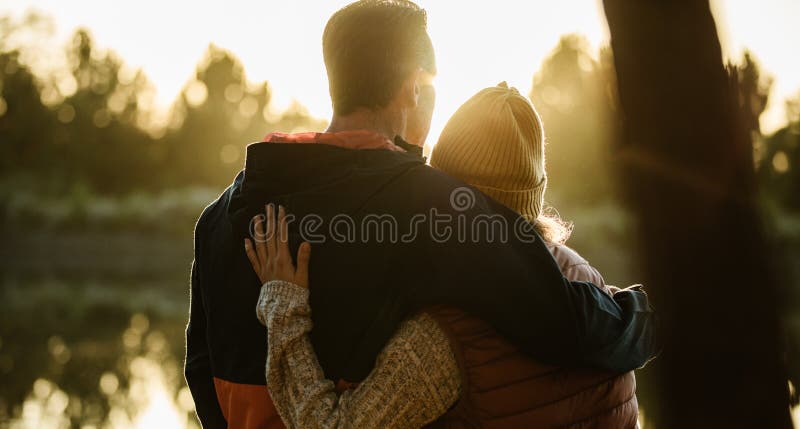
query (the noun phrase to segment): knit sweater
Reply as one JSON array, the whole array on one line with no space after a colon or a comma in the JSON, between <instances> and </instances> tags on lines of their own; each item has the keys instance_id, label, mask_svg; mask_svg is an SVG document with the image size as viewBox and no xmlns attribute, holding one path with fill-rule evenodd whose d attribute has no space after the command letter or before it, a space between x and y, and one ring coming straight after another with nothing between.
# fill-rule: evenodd
<instances>
[{"instance_id":1,"label":"knit sweater","mask_svg":"<svg viewBox=\"0 0 800 429\"><path fill-rule=\"evenodd\" d=\"M446 336L431 317L424 313L403 322L378 357L373 371L363 383L338 395L333 382L326 379L307 334L312 328L308 289L283 281L270 281L263 285L257 308L257 317L266 326L269 347L266 368L267 385L277 410L288 428L419 428L433 421L446 412L460 397L460 384L459 369Z\"/></svg>"}]
</instances>

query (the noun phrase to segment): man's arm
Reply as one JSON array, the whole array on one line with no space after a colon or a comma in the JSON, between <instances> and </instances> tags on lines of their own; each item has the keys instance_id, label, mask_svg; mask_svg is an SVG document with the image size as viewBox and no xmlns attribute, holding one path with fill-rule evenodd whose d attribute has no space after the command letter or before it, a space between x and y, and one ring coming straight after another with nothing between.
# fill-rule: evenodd
<instances>
[{"instance_id":1,"label":"man's arm","mask_svg":"<svg viewBox=\"0 0 800 429\"><path fill-rule=\"evenodd\" d=\"M186 331L186 355L184 373L194 401L197 415L203 428L227 428L227 423L220 408L213 380L213 375L211 369L209 351L206 338L206 321L202 295L199 285L201 280L198 271L196 258L192 265L191 280L190 316Z\"/></svg>"},{"instance_id":2,"label":"man's arm","mask_svg":"<svg viewBox=\"0 0 800 429\"><path fill-rule=\"evenodd\" d=\"M448 215L454 219L449 223L454 230L451 238L431 237L426 245L431 272L430 281L418 283L423 287L433 286L433 290L410 290L408 298L422 307L439 303L458 306L493 325L495 329L529 355L545 362L560 365L579 365L620 372L624 372L643 366L655 353L655 316L643 291L636 289L623 290L612 297L590 283L569 281L564 276L544 243L532 226L514 212L480 193L440 173L429 170L416 178L421 181L416 189L425 189L425 200L420 202L419 207L435 207L441 216ZM486 234L486 216L499 216L492 238ZM470 192L468 204L458 206L453 196L456 191L464 193L467 188ZM466 227L461 238L455 233L460 221Z\"/></svg>"}]
</instances>

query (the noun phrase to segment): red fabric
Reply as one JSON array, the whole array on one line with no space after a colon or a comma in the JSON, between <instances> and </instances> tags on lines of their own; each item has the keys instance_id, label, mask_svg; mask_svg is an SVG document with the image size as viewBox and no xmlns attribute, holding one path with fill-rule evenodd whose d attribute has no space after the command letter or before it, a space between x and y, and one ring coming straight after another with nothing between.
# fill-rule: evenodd
<instances>
[{"instance_id":1,"label":"red fabric","mask_svg":"<svg viewBox=\"0 0 800 429\"><path fill-rule=\"evenodd\" d=\"M395 145L390 139L376 132L364 130L357 130L355 131L348 131L328 133L318 133L314 132L287 134L288 133L270 133L264 138L264 142L273 143L297 143L306 144L310 143L325 144L350 149L382 149L401 152L406 151Z\"/></svg>"},{"instance_id":2,"label":"red fabric","mask_svg":"<svg viewBox=\"0 0 800 429\"><path fill-rule=\"evenodd\" d=\"M345 391L349 390L353 390L358 387L360 383L350 382L347 381L343 379L340 379L337 383L335 387L336 392L339 394L343 393Z\"/></svg>"},{"instance_id":3,"label":"red fabric","mask_svg":"<svg viewBox=\"0 0 800 429\"><path fill-rule=\"evenodd\" d=\"M286 429L276 409L266 386L235 383L214 377L214 384L220 406L229 428L246 429Z\"/></svg>"}]
</instances>

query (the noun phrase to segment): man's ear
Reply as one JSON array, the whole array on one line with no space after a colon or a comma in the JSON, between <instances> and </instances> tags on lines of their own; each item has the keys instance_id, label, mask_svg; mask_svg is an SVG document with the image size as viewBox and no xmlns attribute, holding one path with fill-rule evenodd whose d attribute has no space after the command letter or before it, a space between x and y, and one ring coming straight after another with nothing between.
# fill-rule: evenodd
<instances>
[{"instance_id":1,"label":"man's ear","mask_svg":"<svg viewBox=\"0 0 800 429\"><path fill-rule=\"evenodd\" d=\"M421 75L421 70L416 70L410 74L402 86L401 95L404 106L405 105L409 108L414 109L417 107L421 90L421 83L420 79Z\"/></svg>"}]
</instances>

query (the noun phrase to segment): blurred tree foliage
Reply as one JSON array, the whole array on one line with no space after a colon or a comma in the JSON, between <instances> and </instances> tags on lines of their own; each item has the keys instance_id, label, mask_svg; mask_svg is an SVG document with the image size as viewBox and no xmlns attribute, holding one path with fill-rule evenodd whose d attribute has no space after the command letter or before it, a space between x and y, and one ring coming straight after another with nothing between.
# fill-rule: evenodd
<instances>
[{"instance_id":1,"label":"blurred tree foliage","mask_svg":"<svg viewBox=\"0 0 800 429\"><path fill-rule=\"evenodd\" d=\"M154 191L183 186L224 187L242 166L245 144L259 140L269 131L321 130L327 122L312 118L304 108L296 104L283 112L273 112L270 106L270 91L266 82L255 84L247 80L241 63L229 52L212 45L165 119L159 119L152 107L153 89L142 72L127 67L113 52L98 49L87 30L78 29L65 49L65 69L45 75L34 72L24 58L25 47L0 45L0 183L8 183L21 177L52 193L66 192L77 186L102 194L123 194L136 190ZM42 18L29 17L21 24L12 23L7 17L0 20L0 34L3 40L13 40L15 32L30 31L30 26Z\"/></svg>"},{"instance_id":2,"label":"blurred tree foliage","mask_svg":"<svg viewBox=\"0 0 800 429\"><path fill-rule=\"evenodd\" d=\"M760 178L768 195L774 199L778 204L792 211L800 211L800 93L796 98L787 102L787 113L789 124L765 139L765 149L759 171Z\"/></svg>"},{"instance_id":3,"label":"blurred tree foliage","mask_svg":"<svg viewBox=\"0 0 800 429\"><path fill-rule=\"evenodd\" d=\"M97 48L88 31L79 28L63 51L64 65L60 71L35 72L30 65L38 56L21 45L9 43L20 33L46 33L48 29L47 19L32 14L20 22L13 22L7 17L0 18L0 181L6 184L21 177L50 193L73 192L76 187L104 194L124 194L135 190L154 191L187 186L224 187L242 165L245 145L272 131L319 130L325 127L325 121L313 118L297 103L282 112L275 112L270 104L271 92L267 82L248 82L242 63L227 50L211 45L167 115L159 118L152 107L153 89L143 73L128 66L112 52ZM556 207L578 207L595 205L614 199L614 172L617 167L610 153L619 139L621 118L617 107L615 78L611 49L605 48L594 54L585 38L577 35L564 36L534 77L530 96L544 120L547 140L547 160L551 192L547 195ZM787 208L800 209L799 149L800 97L789 105L789 125L770 136L762 137L758 119L766 107L772 80L763 75L755 58L747 51L738 66L741 100L755 145L758 174L767 194Z\"/></svg>"},{"instance_id":4,"label":"blurred tree foliage","mask_svg":"<svg viewBox=\"0 0 800 429\"><path fill-rule=\"evenodd\" d=\"M745 115L746 127L751 133L754 144L756 165L760 182L765 195L787 209L794 211L800 210L800 94L795 98L786 101L787 125L769 136L764 136L760 129L759 118L766 108L772 83L772 77L764 76L758 63L750 52L745 52L738 69L740 104Z\"/></svg>"},{"instance_id":5,"label":"blurred tree foliage","mask_svg":"<svg viewBox=\"0 0 800 429\"><path fill-rule=\"evenodd\" d=\"M612 51L605 46L594 56L587 40L581 36L573 34L564 36L534 77L530 97L544 121L547 143L547 168L550 179L548 198L557 208L593 205L615 198L614 175L618 165L611 155L620 138L622 118L619 113ZM788 125L771 136L763 136L759 124L759 118L766 108L772 83L771 77L765 76L752 53L745 51L739 63L733 65L737 70L740 99L746 128L751 132L760 181L765 194L787 208L795 210L800 209L800 113L800 96L787 102Z\"/></svg>"},{"instance_id":6,"label":"blurred tree foliage","mask_svg":"<svg viewBox=\"0 0 800 429\"><path fill-rule=\"evenodd\" d=\"M325 121L313 119L303 107L295 104L279 115L272 112L270 105L271 94L267 83L252 84L247 81L241 63L228 52L212 45L197 69L194 80L188 83L174 107L170 131L163 139L165 144L159 146L160 151L154 154L161 163L170 167L170 183L178 185L186 177L192 177L197 184L212 185L228 182L242 165L244 158L244 143L258 141L269 131L316 130L322 130L326 125Z\"/></svg>"},{"instance_id":7,"label":"blurred tree foliage","mask_svg":"<svg viewBox=\"0 0 800 429\"><path fill-rule=\"evenodd\" d=\"M618 125L613 84L614 74L608 50L602 50L598 60L591 52L588 41L580 35L567 35L562 38L534 78L530 97L544 121L547 144L546 155L547 168L553 193L549 196L556 206L596 204L611 197L613 189L611 185L612 161L609 157L609 149L617 139Z\"/></svg>"}]
</instances>

